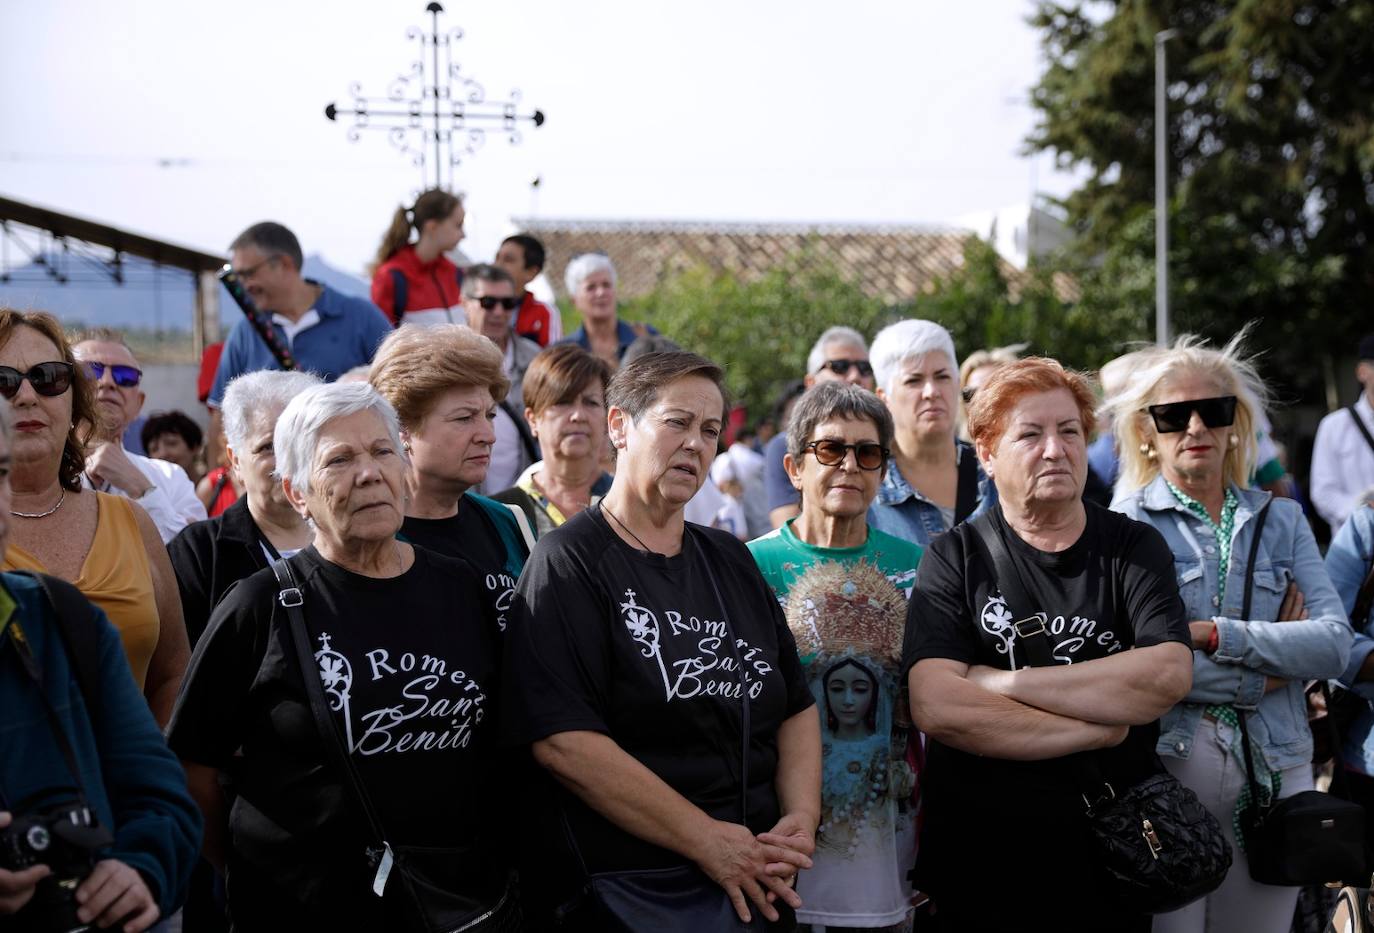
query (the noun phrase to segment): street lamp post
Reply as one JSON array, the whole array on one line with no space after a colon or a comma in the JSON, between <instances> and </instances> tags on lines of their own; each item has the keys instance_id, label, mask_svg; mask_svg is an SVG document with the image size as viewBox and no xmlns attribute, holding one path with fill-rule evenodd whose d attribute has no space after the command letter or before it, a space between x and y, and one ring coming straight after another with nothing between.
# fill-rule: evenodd
<instances>
[{"instance_id":1,"label":"street lamp post","mask_svg":"<svg viewBox=\"0 0 1374 933\"><path fill-rule=\"evenodd\" d=\"M1162 347L1167 346L1169 341L1167 158L1166 43L1177 35L1176 28L1156 32L1154 39L1155 53L1155 141L1156 235L1156 343Z\"/></svg>"}]
</instances>

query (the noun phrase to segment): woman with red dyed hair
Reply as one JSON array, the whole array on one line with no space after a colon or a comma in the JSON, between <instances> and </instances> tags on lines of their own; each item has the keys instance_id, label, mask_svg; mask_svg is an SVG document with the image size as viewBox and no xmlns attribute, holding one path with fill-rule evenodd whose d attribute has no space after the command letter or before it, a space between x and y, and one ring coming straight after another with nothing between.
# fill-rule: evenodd
<instances>
[{"instance_id":1,"label":"woman with red dyed hair","mask_svg":"<svg viewBox=\"0 0 1374 933\"><path fill-rule=\"evenodd\" d=\"M1102 870L1077 772L1066 759L1089 752L1108 783L1124 789L1161 770L1155 752L1159 717L1188 692L1191 669L1188 633L1168 548L1156 530L1081 500L1087 471L1086 438L1093 426L1093 395L1085 379L1049 359L1029 358L1001 367L982 385L969 410L968 423L981 465L997 488L998 505L933 540L920 564L908 616L903 658L914 721L928 736L928 760L922 777L924 822L914 880L934 900L942 928L952 930L1149 930L1149 915L1130 913ZM989 853L1007 870L997 871L997 898L985 896Z\"/></svg>"}]
</instances>

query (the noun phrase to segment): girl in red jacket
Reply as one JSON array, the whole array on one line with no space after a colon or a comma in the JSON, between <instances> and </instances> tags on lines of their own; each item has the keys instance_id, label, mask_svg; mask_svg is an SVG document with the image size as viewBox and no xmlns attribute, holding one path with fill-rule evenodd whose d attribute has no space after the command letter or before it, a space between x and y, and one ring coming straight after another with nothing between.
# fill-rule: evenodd
<instances>
[{"instance_id":1,"label":"girl in red jacket","mask_svg":"<svg viewBox=\"0 0 1374 933\"><path fill-rule=\"evenodd\" d=\"M465 321L460 290L463 272L445 256L463 239L465 214L460 197L440 189L430 189L421 194L412 208L398 207L378 250L371 288L371 299L396 326L405 323L435 324ZM417 231L418 240L410 242L411 230Z\"/></svg>"}]
</instances>

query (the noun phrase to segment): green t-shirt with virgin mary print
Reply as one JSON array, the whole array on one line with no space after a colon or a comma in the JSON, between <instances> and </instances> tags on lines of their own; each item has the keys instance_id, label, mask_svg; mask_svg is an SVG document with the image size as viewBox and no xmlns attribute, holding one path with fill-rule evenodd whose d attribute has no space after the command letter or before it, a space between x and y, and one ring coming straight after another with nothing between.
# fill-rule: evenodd
<instances>
[{"instance_id":1,"label":"green t-shirt with virgin mary print","mask_svg":"<svg viewBox=\"0 0 1374 933\"><path fill-rule=\"evenodd\" d=\"M907 875L915 859L915 773L908 760L919 760L919 750L908 747L913 737L899 665L908 604L922 552L919 546L869 527L864 545L845 549L809 545L794 533L794 520L747 544L760 570L783 609L820 714L823 749L822 809L813 869L801 875L797 886L804 902L797 919L815 925L857 927L894 925L905 920L912 891Z\"/></svg>"}]
</instances>

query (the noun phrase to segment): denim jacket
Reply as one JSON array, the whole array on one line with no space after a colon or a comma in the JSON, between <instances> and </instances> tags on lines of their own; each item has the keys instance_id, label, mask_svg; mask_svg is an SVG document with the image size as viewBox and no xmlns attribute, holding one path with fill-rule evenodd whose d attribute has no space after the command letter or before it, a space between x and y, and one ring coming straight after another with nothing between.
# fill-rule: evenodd
<instances>
[{"instance_id":1,"label":"denim jacket","mask_svg":"<svg viewBox=\"0 0 1374 933\"><path fill-rule=\"evenodd\" d=\"M884 479L868 512L868 526L928 549L931 540L948 530L939 507L913 487L902 475L895 462L890 461ZM976 517L998 501L996 489L979 464L976 471L978 482L977 503L969 518ZM957 440L957 464L965 456L976 457L972 445Z\"/></svg>"},{"instance_id":2,"label":"denim jacket","mask_svg":"<svg viewBox=\"0 0 1374 933\"><path fill-rule=\"evenodd\" d=\"M1159 529L1174 554L1180 593L1190 620L1214 620L1218 629L1219 646L1211 656L1195 650L1192 689L1186 698L1162 717L1158 753L1188 759L1206 705L1229 704L1241 712L1255 711L1249 721L1252 740L1261 748L1270 770L1280 770L1310 761L1312 741L1307 722L1304 680L1336 677L1345 667L1353 635L1338 596L1328 576L1311 531L1296 501L1274 498L1257 555L1250 621L1239 618L1245 594L1246 568L1256 515L1270 497L1268 493L1231 487L1238 499L1224 604L1218 599L1219 546L1209 526L1178 503L1160 475L1145 487L1118 498L1112 508ZM1296 582L1304 598L1309 619L1275 623L1290 579ZM1290 680L1287 686L1265 693L1268 674Z\"/></svg>"},{"instance_id":3,"label":"denim jacket","mask_svg":"<svg viewBox=\"0 0 1374 933\"><path fill-rule=\"evenodd\" d=\"M1326 558L1326 568L1346 611L1352 611L1360 588L1374 561L1374 507L1365 506L1353 513L1332 539ZM1374 710L1366 710L1361 713L1351 726L1344 740L1342 757L1347 766L1367 775L1374 775ZM1355 630L1354 643L1341 682L1368 700L1374 700L1374 682L1354 682L1366 658L1374 647L1374 608L1365 619L1350 619Z\"/></svg>"}]
</instances>

